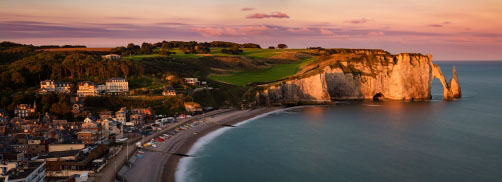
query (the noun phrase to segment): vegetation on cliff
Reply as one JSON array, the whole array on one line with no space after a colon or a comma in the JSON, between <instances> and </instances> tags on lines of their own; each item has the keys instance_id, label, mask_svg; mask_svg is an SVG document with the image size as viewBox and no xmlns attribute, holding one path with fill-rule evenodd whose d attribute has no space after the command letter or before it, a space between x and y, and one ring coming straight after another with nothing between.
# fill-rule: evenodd
<instances>
[{"instance_id":1,"label":"vegetation on cliff","mask_svg":"<svg viewBox=\"0 0 502 182\"><path fill-rule=\"evenodd\" d=\"M36 46L5 42L0 43L0 85L2 89L0 93L0 108L7 108L11 113L17 104L30 103L34 100L40 105L41 111L47 112L62 113L69 106L64 104L68 100L67 96L54 95L44 99L43 96L32 96L40 86L40 81L48 79L76 83L82 81L91 81L102 84L106 79L113 77L123 77L129 80L130 87L139 98L112 97L90 98L88 106L98 110L108 103L133 107L151 107L164 113L180 113L183 107L181 103L185 101L192 101L199 102L204 107L237 106L244 100L248 101L252 99L250 92L256 89L253 85L276 82L280 83L285 80L303 78L323 72L324 67L339 68L346 74L352 74L358 76L374 76L379 71L379 67L395 63L395 57L386 51L375 49L324 49L319 47L306 49L284 49L286 45L279 45L277 49L261 49L260 45L249 43L241 44L220 41L202 42L163 41L156 43L144 43L140 45L130 44L122 47L101 49L82 46L67 46L63 49L59 46ZM196 77L202 80L207 80L210 89L192 91L195 87L185 84L183 79L187 77ZM162 90L165 85L173 85L181 96L170 98L160 97ZM114 60L105 60L100 56L111 53L122 55L122 59ZM111 110L117 108L105 108Z\"/></svg>"}]
</instances>

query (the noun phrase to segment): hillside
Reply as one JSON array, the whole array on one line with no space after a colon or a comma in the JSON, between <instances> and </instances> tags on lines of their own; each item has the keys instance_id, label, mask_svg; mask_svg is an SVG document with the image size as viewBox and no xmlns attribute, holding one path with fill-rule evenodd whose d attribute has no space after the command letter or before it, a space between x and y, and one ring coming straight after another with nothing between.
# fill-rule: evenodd
<instances>
[{"instance_id":1,"label":"hillside","mask_svg":"<svg viewBox=\"0 0 502 182\"><path fill-rule=\"evenodd\" d=\"M109 98L96 98L91 106L98 110L103 109L100 103L113 102L129 106L153 107L165 113L180 113L183 101L193 101L201 103L203 107L237 106L243 102L252 103L257 100L261 103L325 103L335 99L370 99L380 94L382 99L397 100L426 100L430 98L430 81L438 77L444 85L445 100L460 96L460 88L456 77L447 83L439 68L432 63L432 58L428 55L406 53L393 55L383 50L373 49L325 49L321 48L301 49L261 49L257 44L240 44L216 41L209 43L170 41L164 41L154 44L144 43L140 46L132 44L107 50L101 49L97 51L91 48L54 48L48 51L47 46L35 46L4 42L0 44L0 86L2 86L0 107L12 112L16 104L39 102L43 112L50 111L55 104L62 104L61 108L69 107L66 102L69 96L60 96L59 100L54 98L48 103L42 102L44 98L35 94L40 86L40 81L47 80L63 81L75 84L82 81L92 81L99 84L112 77L127 77L131 91L131 96L150 97L156 102L143 102L139 99L113 97ZM179 95L175 98L165 99L161 97L163 88L171 84ZM208 83L203 86L196 86L185 83L184 78L197 78ZM122 55L120 59L105 59L101 57L108 54ZM260 97L254 97L256 91Z\"/></svg>"}]
</instances>

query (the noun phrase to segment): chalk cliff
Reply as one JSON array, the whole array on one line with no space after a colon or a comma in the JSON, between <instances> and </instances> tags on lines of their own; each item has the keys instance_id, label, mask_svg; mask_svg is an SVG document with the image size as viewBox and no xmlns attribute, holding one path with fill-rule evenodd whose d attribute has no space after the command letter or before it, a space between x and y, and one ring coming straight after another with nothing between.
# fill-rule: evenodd
<instances>
[{"instance_id":1,"label":"chalk cliff","mask_svg":"<svg viewBox=\"0 0 502 182\"><path fill-rule=\"evenodd\" d=\"M451 100L462 96L455 67L453 70L452 79L447 83L439 67L432 63L432 56L419 54L403 53L396 55L392 55L382 50L346 49L319 51L319 59L305 66L295 75L285 80L260 86L261 88L256 95L257 104L268 105L287 105L310 104L320 104L329 103L333 100L363 100L367 99L382 100L394 100L415 101L431 99L431 87L433 78L438 78L442 83L444 90L444 100Z\"/></svg>"}]
</instances>

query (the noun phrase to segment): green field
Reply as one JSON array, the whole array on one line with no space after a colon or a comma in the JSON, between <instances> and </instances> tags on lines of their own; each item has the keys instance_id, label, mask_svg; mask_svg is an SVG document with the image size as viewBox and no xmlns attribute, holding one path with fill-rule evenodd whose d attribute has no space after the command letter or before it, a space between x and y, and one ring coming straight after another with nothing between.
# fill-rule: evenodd
<instances>
[{"instance_id":1,"label":"green field","mask_svg":"<svg viewBox=\"0 0 502 182\"><path fill-rule=\"evenodd\" d=\"M263 49L249 48L245 48L243 53L241 54L247 57L260 58L268 58L276 55L282 51L283 50L277 49Z\"/></svg>"},{"instance_id":2,"label":"green field","mask_svg":"<svg viewBox=\"0 0 502 182\"><path fill-rule=\"evenodd\" d=\"M247 48L243 48L243 53L238 55L234 55L221 53L222 48L211 48L209 54L212 56L243 56L253 58L268 58L276 55L282 51L284 51L280 49L267 49ZM204 56L206 55L200 54L186 54L181 50L177 48L175 49L171 49L168 51L175 52L175 54L172 54L168 57L179 58L199 58ZM130 59L134 61L138 61L147 58L161 57L163 56L158 54L158 49L154 50L155 54L145 55L135 55L123 57L129 59Z\"/></svg>"},{"instance_id":3,"label":"green field","mask_svg":"<svg viewBox=\"0 0 502 182\"><path fill-rule=\"evenodd\" d=\"M134 61L138 61L143 59L146 58L162 57L162 55L156 54L152 54L148 55L134 55L125 57L125 58L130 59Z\"/></svg>"},{"instance_id":4,"label":"green field","mask_svg":"<svg viewBox=\"0 0 502 182\"><path fill-rule=\"evenodd\" d=\"M221 82L235 85L242 86L246 85L249 83L264 82L268 82L277 80L285 78L294 74L303 66L314 60L313 58L307 58L294 63L284 64L276 64L269 68L261 70L255 71L238 72L231 75L225 76L217 76L215 75L209 76L210 79Z\"/></svg>"}]
</instances>

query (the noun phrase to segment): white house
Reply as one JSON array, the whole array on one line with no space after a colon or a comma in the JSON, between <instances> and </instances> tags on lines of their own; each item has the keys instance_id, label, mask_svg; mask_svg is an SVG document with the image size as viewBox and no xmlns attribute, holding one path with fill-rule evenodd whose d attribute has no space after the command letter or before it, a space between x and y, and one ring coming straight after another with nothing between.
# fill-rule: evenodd
<instances>
[{"instance_id":1,"label":"white house","mask_svg":"<svg viewBox=\"0 0 502 182\"><path fill-rule=\"evenodd\" d=\"M49 92L63 93L67 94L71 92L71 84L66 82L56 82L52 80L46 80L40 82L40 88L39 93L41 94L45 94Z\"/></svg>"},{"instance_id":2,"label":"white house","mask_svg":"<svg viewBox=\"0 0 502 182\"><path fill-rule=\"evenodd\" d=\"M107 54L109 55L104 55L103 54L102 59L109 60L117 60L121 59L121 55L115 54Z\"/></svg>"},{"instance_id":3,"label":"white house","mask_svg":"<svg viewBox=\"0 0 502 182\"><path fill-rule=\"evenodd\" d=\"M98 85L93 82L87 81L83 82L80 82L78 86L77 95L80 97L93 96L97 96L102 94L106 89L106 85Z\"/></svg>"},{"instance_id":4,"label":"white house","mask_svg":"<svg viewBox=\"0 0 502 182\"><path fill-rule=\"evenodd\" d=\"M120 110L115 113L115 120L123 124L124 125L125 125L127 121L127 117L128 111L125 107L122 107Z\"/></svg>"},{"instance_id":5,"label":"white house","mask_svg":"<svg viewBox=\"0 0 502 182\"><path fill-rule=\"evenodd\" d=\"M197 86L195 85L199 85L199 83L198 78L184 78L185 82L190 85Z\"/></svg>"},{"instance_id":6,"label":"white house","mask_svg":"<svg viewBox=\"0 0 502 182\"><path fill-rule=\"evenodd\" d=\"M115 77L116 78L111 78L106 81L106 92L113 95L118 94L125 93L129 91L128 85L128 81L127 80L123 78Z\"/></svg>"}]
</instances>

